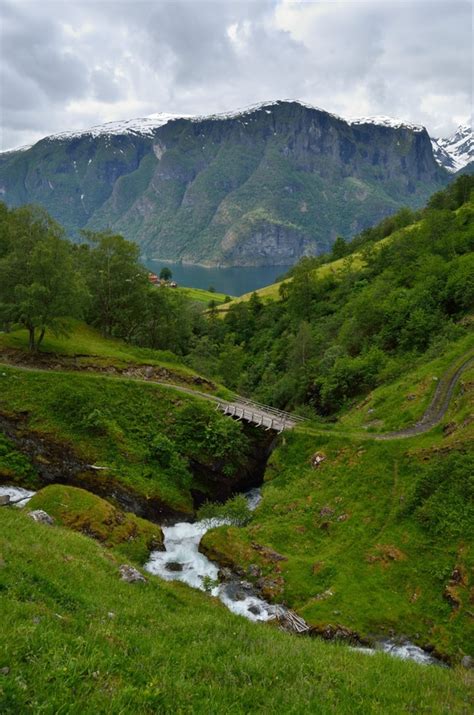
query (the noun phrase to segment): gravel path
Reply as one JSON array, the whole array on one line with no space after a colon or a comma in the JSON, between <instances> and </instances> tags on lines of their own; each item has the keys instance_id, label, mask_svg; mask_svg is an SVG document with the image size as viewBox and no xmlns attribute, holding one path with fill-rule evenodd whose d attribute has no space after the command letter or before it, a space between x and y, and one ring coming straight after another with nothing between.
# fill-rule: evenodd
<instances>
[{"instance_id":1,"label":"gravel path","mask_svg":"<svg viewBox=\"0 0 474 715\"><path fill-rule=\"evenodd\" d=\"M464 361L451 376L448 370L438 382L433 399L420 420L412 426L396 431L369 435L376 440L392 440L411 437L427 432L442 421L447 411L455 388L463 372L474 364L474 356L471 350L465 357ZM248 408L249 402L237 396L234 397L234 401L224 399L190 388L152 379L148 380L129 378L165 387L214 402L216 406L228 404L241 410ZM282 424L275 419L275 410L268 408L268 413L265 406L261 404L258 414L263 420L267 419L267 423L263 422L263 426L267 426L274 418L274 428L278 431L285 429L290 429L295 426L290 414ZM49 369L37 368L33 366L15 365L9 365L18 369L48 373ZM121 379L117 375L112 379Z\"/></svg>"},{"instance_id":2,"label":"gravel path","mask_svg":"<svg viewBox=\"0 0 474 715\"><path fill-rule=\"evenodd\" d=\"M379 440L389 440L412 437L424 433L428 431L441 422L447 411L455 388L460 378L464 371L474 364L474 356L471 352L457 370L449 377L449 370L440 380L437 386L432 400L430 404L427 408L420 421L409 427L396 431L374 435L374 439Z\"/></svg>"}]
</instances>

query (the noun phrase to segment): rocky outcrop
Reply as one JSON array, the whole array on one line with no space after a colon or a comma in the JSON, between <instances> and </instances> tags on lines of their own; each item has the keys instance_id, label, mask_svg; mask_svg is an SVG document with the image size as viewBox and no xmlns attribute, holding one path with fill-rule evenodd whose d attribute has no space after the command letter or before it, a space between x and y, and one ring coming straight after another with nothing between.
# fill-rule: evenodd
<instances>
[{"instance_id":1,"label":"rocky outcrop","mask_svg":"<svg viewBox=\"0 0 474 715\"><path fill-rule=\"evenodd\" d=\"M124 564L119 567L120 576L122 580L128 583L132 583L139 582L147 583L147 579L135 568L129 565Z\"/></svg>"},{"instance_id":2,"label":"rocky outcrop","mask_svg":"<svg viewBox=\"0 0 474 715\"><path fill-rule=\"evenodd\" d=\"M54 520L48 513L43 510L34 510L29 512L28 511L28 516L35 522L51 526L54 524Z\"/></svg>"}]
</instances>

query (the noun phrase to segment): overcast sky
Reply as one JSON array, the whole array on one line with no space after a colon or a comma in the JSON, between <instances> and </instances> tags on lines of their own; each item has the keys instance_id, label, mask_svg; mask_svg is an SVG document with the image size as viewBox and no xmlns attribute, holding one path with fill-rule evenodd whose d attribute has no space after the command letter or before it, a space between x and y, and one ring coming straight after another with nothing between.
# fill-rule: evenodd
<instances>
[{"instance_id":1,"label":"overcast sky","mask_svg":"<svg viewBox=\"0 0 474 715\"><path fill-rule=\"evenodd\" d=\"M344 116L385 114L425 125L433 136L446 136L460 123L469 122L472 109L472 2L461 0L354 0L347 2L276 0L153 0L34 0L0 0L1 70L0 78L2 142L3 149L29 144L49 134L68 129L83 129L102 122L165 112L205 114L239 108L263 100L291 98L301 100Z\"/></svg>"}]
</instances>

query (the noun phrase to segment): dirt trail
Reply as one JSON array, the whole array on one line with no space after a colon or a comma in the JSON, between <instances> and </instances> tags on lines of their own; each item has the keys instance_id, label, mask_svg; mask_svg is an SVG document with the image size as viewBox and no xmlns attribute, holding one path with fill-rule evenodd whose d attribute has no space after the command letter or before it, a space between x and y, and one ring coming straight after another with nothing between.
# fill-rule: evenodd
<instances>
[{"instance_id":1,"label":"dirt trail","mask_svg":"<svg viewBox=\"0 0 474 715\"><path fill-rule=\"evenodd\" d=\"M471 352L451 376L449 370L442 377L439 381L433 398L422 417L418 422L411 426L397 431L373 435L374 439L379 440L389 440L412 437L427 432L441 422L447 411L455 388L460 378L464 371L474 364L474 356Z\"/></svg>"},{"instance_id":2,"label":"dirt trail","mask_svg":"<svg viewBox=\"0 0 474 715\"><path fill-rule=\"evenodd\" d=\"M392 440L412 437L427 432L442 421L447 411L455 388L463 372L474 364L474 355L471 350L461 364L452 375L449 368L439 381L431 402L420 420L412 426L396 431L385 433L365 435L365 437L377 440ZM228 403L241 409L246 408L247 401L237 396L232 400L226 400L201 391L164 381L128 375L109 375L105 376L116 380L126 378L142 382L146 382L202 398L214 402L217 408L218 404ZM52 368L36 367L32 363L28 365L3 362L16 369L39 372L50 372ZM289 419L286 424L286 429L294 426ZM274 416L270 412L275 412L272 408L268 408L270 417ZM266 414L264 405L262 405L262 414ZM64 368L60 367L60 371L68 371Z\"/></svg>"}]
</instances>

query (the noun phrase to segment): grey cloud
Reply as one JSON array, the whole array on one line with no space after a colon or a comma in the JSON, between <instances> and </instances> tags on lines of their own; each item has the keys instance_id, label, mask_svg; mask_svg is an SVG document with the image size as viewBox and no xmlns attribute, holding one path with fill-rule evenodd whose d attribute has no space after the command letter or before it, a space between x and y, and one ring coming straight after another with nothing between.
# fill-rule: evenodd
<instances>
[{"instance_id":1,"label":"grey cloud","mask_svg":"<svg viewBox=\"0 0 474 715\"><path fill-rule=\"evenodd\" d=\"M29 5L19 5L14 13L10 6L7 19L2 29L2 61L28 82L34 82L47 97L53 100L64 100L72 96L83 96L87 86L87 69L81 58L76 56L64 46L64 40L54 19L32 16L26 11Z\"/></svg>"},{"instance_id":2,"label":"grey cloud","mask_svg":"<svg viewBox=\"0 0 474 715\"><path fill-rule=\"evenodd\" d=\"M127 83L117 78L112 67L95 69L91 73L91 85L93 96L98 99L104 102L111 103L117 101L126 95L127 89Z\"/></svg>"},{"instance_id":3,"label":"grey cloud","mask_svg":"<svg viewBox=\"0 0 474 715\"><path fill-rule=\"evenodd\" d=\"M471 4L460 0L372 0L349 2L290 3L286 0L222 0L214 3L200 0L96 2L89 1L49 2L4 2L0 7L3 22L1 54L5 72L1 84L5 138L28 135L33 104L36 108L36 120L31 137L68 128L85 128L93 123L160 111L204 113L226 110L273 98L298 98L343 115L384 113L427 124L434 132L445 133L452 129L457 118L466 119L471 107Z\"/></svg>"}]
</instances>

